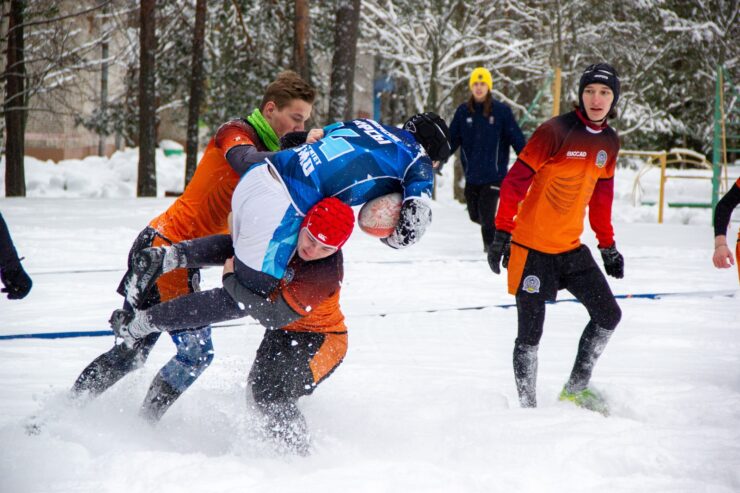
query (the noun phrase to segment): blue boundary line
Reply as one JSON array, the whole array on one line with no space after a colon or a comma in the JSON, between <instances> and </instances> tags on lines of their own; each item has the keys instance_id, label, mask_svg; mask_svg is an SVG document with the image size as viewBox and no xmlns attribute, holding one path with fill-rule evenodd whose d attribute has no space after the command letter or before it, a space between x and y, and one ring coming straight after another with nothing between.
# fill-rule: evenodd
<instances>
[{"instance_id":1,"label":"blue boundary line","mask_svg":"<svg viewBox=\"0 0 740 493\"><path fill-rule=\"evenodd\" d=\"M111 330L104 330L100 331L85 331L63 332L37 333L4 335L0 335L0 340L33 339L61 339L83 337L90 337L109 336L114 334ZM676 292L654 293L627 294L615 295L615 299L645 299L656 300L664 297L677 296L698 296L702 297L719 296L734 296L736 291L728 290L718 291ZM363 314L357 316L376 316L385 317L391 315L397 315L413 313L433 313L445 311L456 311L479 310L490 308L503 308L505 309L517 307L515 303L506 303L508 304L485 305L465 307L441 308L437 309L421 310L402 312L393 312L370 314ZM577 302L579 301L573 298L552 301L547 304L568 303ZM216 327L236 326L241 324L223 324Z\"/></svg>"},{"instance_id":2,"label":"blue boundary line","mask_svg":"<svg viewBox=\"0 0 740 493\"><path fill-rule=\"evenodd\" d=\"M0 340L29 339L59 339L83 337L96 337L113 335L112 330L104 330L102 331L86 331L46 333L17 334L11 335L0 335Z\"/></svg>"}]
</instances>

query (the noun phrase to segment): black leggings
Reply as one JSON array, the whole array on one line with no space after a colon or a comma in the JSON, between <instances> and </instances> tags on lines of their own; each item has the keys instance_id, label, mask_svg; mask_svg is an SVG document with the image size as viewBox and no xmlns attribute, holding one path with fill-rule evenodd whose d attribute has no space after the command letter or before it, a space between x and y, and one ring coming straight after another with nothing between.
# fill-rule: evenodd
<instances>
[{"instance_id":1,"label":"black leggings","mask_svg":"<svg viewBox=\"0 0 740 493\"><path fill-rule=\"evenodd\" d=\"M259 404L265 404L271 402L281 402L294 401L302 396L311 394L316 386L309 363L321 346L326 336L321 333L295 332L278 329L276 330L267 330L257 352L248 380L255 402Z\"/></svg>"},{"instance_id":2,"label":"black leggings","mask_svg":"<svg viewBox=\"0 0 740 493\"><path fill-rule=\"evenodd\" d=\"M492 243L495 230L495 217L499 200L500 188L500 183L491 183L482 185L474 185L466 184L464 192L469 216L471 220L481 226L481 235L483 240L484 246L488 246Z\"/></svg>"},{"instance_id":3,"label":"black leggings","mask_svg":"<svg viewBox=\"0 0 740 493\"><path fill-rule=\"evenodd\" d=\"M594 323L607 330L614 330L621 319L621 311L604 275L598 267L587 247L581 245L578 249L560 254L551 255L529 250L522 279L536 275L540 280L540 291L532 294L519 288L516 297L518 316L518 333L517 342L529 345L538 345L542 335L547 301L554 301L557 290L566 289L572 293L578 301L584 305Z\"/></svg>"}]
</instances>

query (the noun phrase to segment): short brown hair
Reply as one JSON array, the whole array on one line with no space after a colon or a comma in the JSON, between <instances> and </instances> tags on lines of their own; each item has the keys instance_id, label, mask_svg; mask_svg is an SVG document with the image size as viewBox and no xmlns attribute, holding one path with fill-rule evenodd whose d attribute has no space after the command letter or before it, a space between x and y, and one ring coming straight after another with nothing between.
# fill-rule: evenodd
<instances>
[{"instance_id":1,"label":"short brown hair","mask_svg":"<svg viewBox=\"0 0 740 493\"><path fill-rule=\"evenodd\" d=\"M316 90L305 81L294 71L288 70L279 73L276 79L267 86L259 109L262 110L268 101L273 101L280 110L293 100L298 99L302 100L312 105L316 96Z\"/></svg>"}]
</instances>

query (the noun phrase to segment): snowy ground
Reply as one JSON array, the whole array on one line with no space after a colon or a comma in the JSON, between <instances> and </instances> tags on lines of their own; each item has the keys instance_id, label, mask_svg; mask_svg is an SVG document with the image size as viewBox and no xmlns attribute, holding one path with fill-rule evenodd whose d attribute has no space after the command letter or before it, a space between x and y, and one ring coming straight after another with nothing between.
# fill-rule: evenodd
<instances>
[{"instance_id":1,"label":"snowy ground","mask_svg":"<svg viewBox=\"0 0 740 493\"><path fill-rule=\"evenodd\" d=\"M214 330L215 362L154 429L135 417L153 375L174 354L172 344L163 338L142 370L135 372L97 400L83 404L68 401L66 392L83 367L112 344L112 337L0 340L0 491L5 492L415 492L738 492L740 488L740 297L736 270L717 271L711 266L712 238L709 210L667 209L666 224L656 225L656 207L633 207L630 202L634 171L619 170L614 218L618 244L626 259L626 279L609 281L616 294L683 293L656 299L620 299L624 317L595 372L593 383L609 397L613 412L609 419L556 401L569 372L587 312L575 302L550 305L540 352L539 409L522 411L517 405L511 363L517 311L494 306L512 303L503 278L494 276L487 267L476 227L469 222L464 208L449 199L450 176L445 175L434 211L434 223L421 243L405 251L393 251L357 231L345 248L346 270L342 301L350 332L350 352L341 367L301 404L314 437L313 454L305 459L277 455L255 436L245 404L245 378L263 331L250 321ZM58 166L35 162L28 166L31 199L0 199L0 206L35 284L29 297L21 301L0 300L0 335L106 330L109 313L121 303L115 291L131 241L149 219L166 208L172 199L133 199L135 152L108 160L77 161ZM176 188L182 170L176 159L159 157L163 172L159 191ZM685 180L680 196L707 197L697 180ZM217 286L220 272L214 268L205 272L205 287ZM593 247L593 234L587 230L583 239Z\"/></svg>"}]
</instances>

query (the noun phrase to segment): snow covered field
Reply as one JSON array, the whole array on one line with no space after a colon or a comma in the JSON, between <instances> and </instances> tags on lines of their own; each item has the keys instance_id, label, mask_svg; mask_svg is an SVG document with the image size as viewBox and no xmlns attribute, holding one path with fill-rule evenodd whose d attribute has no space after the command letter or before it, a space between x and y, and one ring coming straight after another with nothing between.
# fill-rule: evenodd
<instances>
[{"instance_id":1,"label":"snow covered field","mask_svg":"<svg viewBox=\"0 0 740 493\"><path fill-rule=\"evenodd\" d=\"M345 283L341 298L351 337L346 362L310 397L300 400L315 442L310 458L282 457L256 437L245 404L246 375L263 331L251 321L214 330L215 362L153 429L135 416L153 375L174 353L170 340L163 337L144 368L128 376L95 402L70 402L65 394L82 368L114 342L112 337L0 340L0 491L5 492L449 492L740 492L740 293L736 269L718 271L712 267L711 211L704 209L666 209L666 224L656 225L657 207L631 206L633 171L618 169L615 220L617 243L626 260L626 279L609 279L615 294L678 293L657 299L620 298L624 317L595 371L593 384L607 395L613 411L609 419L557 401L557 395L568 376L587 314L578 303L560 303L549 306L540 352L537 410L518 408L511 364L517 311L497 306L514 303L505 290L505 278L492 275L486 263L477 229L468 219L463 206L452 201L448 166L434 208L434 223L419 245L395 252L357 230L345 248ZM0 206L35 286L27 299L14 302L0 298L0 335L106 330L109 313L122 301L115 292L131 242L141 228L174 199L133 199L136 151L126 151L109 160L91 159L54 166L33 161L27 167L30 199L0 199ZM182 158L159 158L160 190L176 189L182 174ZM698 180L685 180L667 192L700 199L708 197ZM218 285L220 270L206 270L204 288ZM736 213L729 235L736 235L740 213ZM582 239L594 248L593 235L588 229Z\"/></svg>"}]
</instances>

